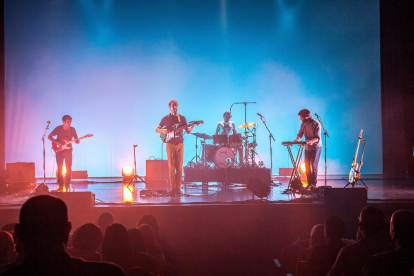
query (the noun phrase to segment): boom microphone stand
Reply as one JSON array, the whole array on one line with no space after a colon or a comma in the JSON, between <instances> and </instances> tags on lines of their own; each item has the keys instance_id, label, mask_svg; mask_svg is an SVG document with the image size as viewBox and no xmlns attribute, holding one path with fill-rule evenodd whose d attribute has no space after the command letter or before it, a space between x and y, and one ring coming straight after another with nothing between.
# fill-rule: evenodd
<instances>
[{"instance_id":1,"label":"boom microphone stand","mask_svg":"<svg viewBox=\"0 0 414 276\"><path fill-rule=\"evenodd\" d=\"M274 137L269 129L266 124L266 122L264 116L263 116L258 113L257 113L260 118L265 126L269 133L270 149L271 165L271 176L272 174L272 138L274 142L275 141Z\"/></svg>"},{"instance_id":2,"label":"boom microphone stand","mask_svg":"<svg viewBox=\"0 0 414 276\"><path fill-rule=\"evenodd\" d=\"M47 123L44 133L42 136L43 150L43 170L44 174L43 183L37 186L34 193L37 194L41 194L48 193L49 191L49 189L47 185L46 184L45 164L45 136L50 124L50 120L48 120Z\"/></svg>"},{"instance_id":3,"label":"boom microphone stand","mask_svg":"<svg viewBox=\"0 0 414 276\"><path fill-rule=\"evenodd\" d=\"M321 125L324 132L325 152L324 156L325 160L325 188L327 185L327 137L329 137L329 136L326 130L323 125L322 121L320 117L316 112L315 114L316 116Z\"/></svg>"},{"instance_id":4,"label":"boom microphone stand","mask_svg":"<svg viewBox=\"0 0 414 276\"><path fill-rule=\"evenodd\" d=\"M140 176L137 174L136 167L136 149L137 145L133 145L134 153L134 175L133 182L134 184L138 182L137 179L138 177L141 181L141 182L145 183L147 185L146 181Z\"/></svg>"}]
</instances>

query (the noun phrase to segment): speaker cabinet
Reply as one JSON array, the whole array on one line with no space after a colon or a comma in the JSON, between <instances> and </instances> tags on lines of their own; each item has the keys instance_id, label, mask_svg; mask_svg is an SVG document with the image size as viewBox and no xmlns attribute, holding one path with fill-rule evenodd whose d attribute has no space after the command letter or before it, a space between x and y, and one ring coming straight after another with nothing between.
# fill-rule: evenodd
<instances>
[{"instance_id":1,"label":"speaker cabinet","mask_svg":"<svg viewBox=\"0 0 414 276\"><path fill-rule=\"evenodd\" d=\"M89 208L94 207L95 203L95 195L91 192L87 191L83 192L61 192L51 191L50 194L54 196L63 200L70 209L82 210L86 208Z\"/></svg>"},{"instance_id":2,"label":"speaker cabinet","mask_svg":"<svg viewBox=\"0 0 414 276\"><path fill-rule=\"evenodd\" d=\"M36 183L35 172L35 163L33 162L19 162L15 163L7 163L6 166L6 183L10 185L17 186L29 185L31 183Z\"/></svg>"},{"instance_id":3,"label":"speaker cabinet","mask_svg":"<svg viewBox=\"0 0 414 276\"><path fill-rule=\"evenodd\" d=\"M169 178L168 161L166 160L146 160L146 174L145 178L146 182L146 188L149 189L169 189Z\"/></svg>"},{"instance_id":4,"label":"speaker cabinet","mask_svg":"<svg viewBox=\"0 0 414 276\"><path fill-rule=\"evenodd\" d=\"M325 204L336 205L359 205L366 204L367 200L367 190L364 188L325 188L324 191L324 200Z\"/></svg>"}]
</instances>

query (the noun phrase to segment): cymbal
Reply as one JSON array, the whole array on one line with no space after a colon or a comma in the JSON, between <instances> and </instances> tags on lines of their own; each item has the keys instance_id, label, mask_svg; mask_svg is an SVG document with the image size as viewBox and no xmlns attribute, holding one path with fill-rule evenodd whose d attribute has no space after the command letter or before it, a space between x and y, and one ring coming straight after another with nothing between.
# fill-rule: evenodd
<instances>
[{"instance_id":1,"label":"cymbal","mask_svg":"<svg viewBox=\"0 0 414 276\"><path fill-rule=\"evenodd\" d=\"M239 125L238 128L247 128L252 127L257 125L257 123L247 123L245 124Z\"/></svg>"},{"instance_id":2,"label":"cymbal","mask_svg":"<svg viewBox=\"0 0 414 276\"><path fill-rule=\"evenodd\" d=\"M193 135L199 138L206 139L212 139L214 138L210 135L203 133L190 133Z\"/></svg>"}]
</instances>

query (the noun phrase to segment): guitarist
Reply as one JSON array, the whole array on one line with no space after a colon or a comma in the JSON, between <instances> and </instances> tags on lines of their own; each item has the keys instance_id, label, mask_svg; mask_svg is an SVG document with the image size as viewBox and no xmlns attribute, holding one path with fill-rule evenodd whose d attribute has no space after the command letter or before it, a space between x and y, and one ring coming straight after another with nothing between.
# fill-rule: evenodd
<instances>
[{"instance_id":1,"label":"guitarist","mask_svg":"<svg viewBox=\"0 0 414 276\"><path fill-rule=\"evenodd\" d=\"M318 165L321 152L322 148L321 129L320 123L312 118L309 109L302 109L298 114L300 119L302 122L297 137L294 141L297 142L304 136L306 141L305 152L305 160L306 172L308 187L316 187L317 181L318 169Z\"/></svg>"},{"instance_id":2,"label":"guitarist","mask_svg":"<svg viewBox=\"0 0 414 276\"><path fill-rule=\"evenodd\" d=\"M64 186L68 190L71 179L72 168L72 145L68 144L69 149L64 150L60 153L56 154L56 160L58 168L58 191L62 191ZM64 142L76 139L75 143L79 143L78 137L75 128L71 127L72 117L69 115L64 115L62 118L63 125L58 126L48 135L48 139L59 146L62 146L66 143ZM66 179L65 184L63 179L62 170L64 160L66 167ZM58 136L54 140L53 136Z\"/></svg>"},{"instance_id":3,"label":"guitarist","mask_svg":"<svg viewBox=\"0 0 414 276\"><path fill-rule=\"evenodd\" d=\"M180 195L182 194L180 190L182 181L183 159L183 154L184 150L183 143L183 130L176 132L170 132L170 135L173 135L173 138L166 143L166 148L168 161L169 171L169 176L171 192L174 195ZM175 125L178 127L187 125L186 118L178 113L178 102L175 100L171 100L168 105L170 110L170 114L164 116L155 131L157 133L164 133L168 135L169 131L163 127L170 128ZM194 123L188 126L185 130L188 134L191 133L194 127Z\"/></svg>"}]
</instances>

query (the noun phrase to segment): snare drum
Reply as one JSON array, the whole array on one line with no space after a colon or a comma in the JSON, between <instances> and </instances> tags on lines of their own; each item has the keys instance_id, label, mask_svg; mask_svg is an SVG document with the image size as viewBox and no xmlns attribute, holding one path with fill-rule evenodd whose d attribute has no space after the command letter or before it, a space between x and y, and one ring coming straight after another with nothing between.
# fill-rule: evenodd
<instances>
[{"instance_id":1,"label":"snare drum","mask_svg":"<svg viewBox=\"0 0 414 276\"><path fill-rule=\"evenodd\" d=\"M231 135L229 137L229 146L232 148L236 148L242 145L242 143L241 134L239 133Z\"/></svg>"},{"instance_id":2,"label":"snare drum","mask_svg":"<svg viewBox=\"0 0 414 276\"><path fill-rule=\"evenodd\" d=\"M234 160L235 155L231 149L226 147L222 147L218 149L217 149L215 153L214 154L214 162L217 167L222 168L228 168L233 166Z\"/></svg>"}]
</instances>

